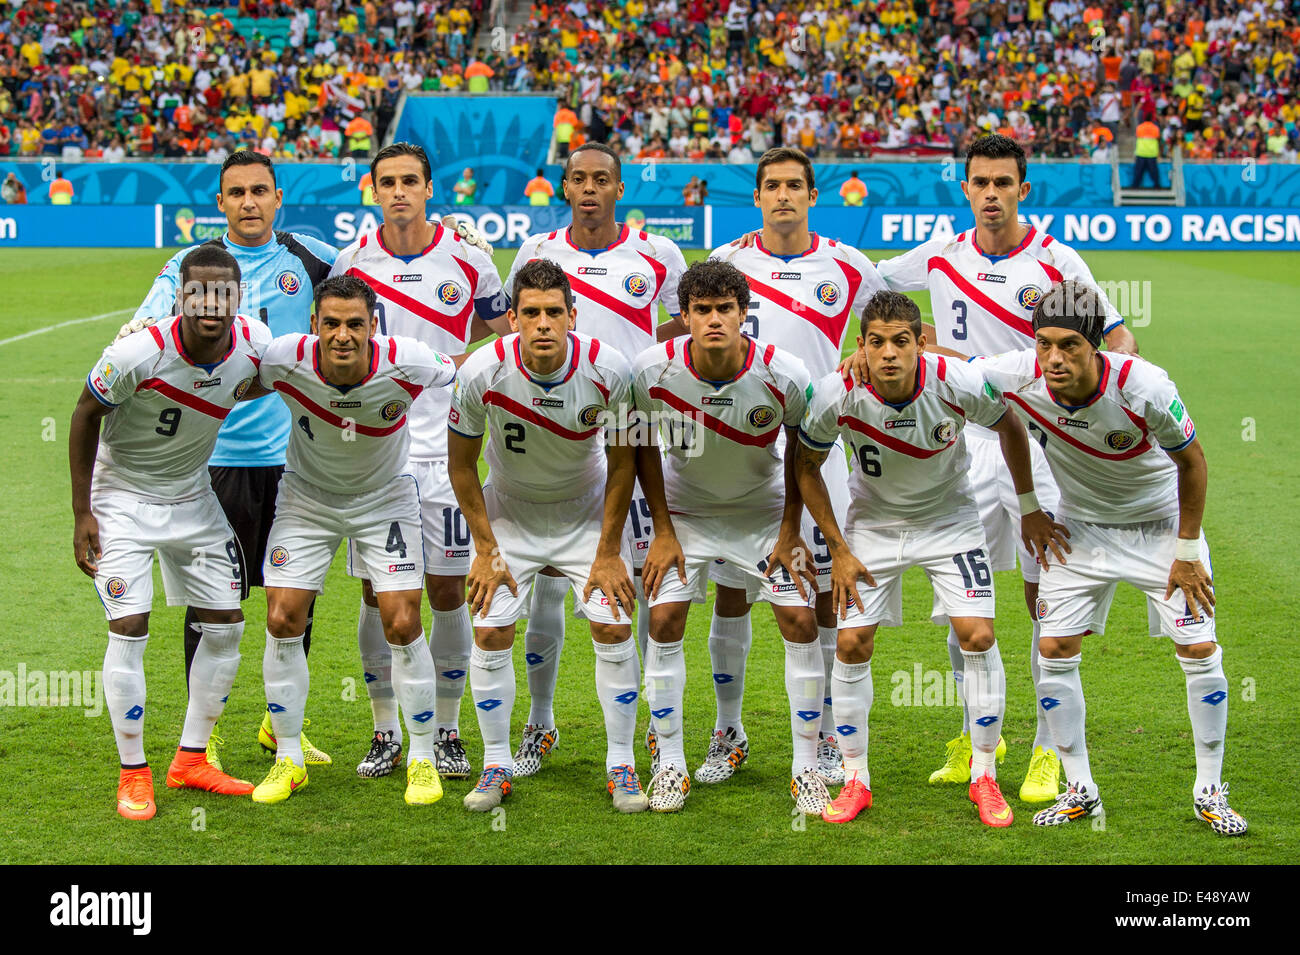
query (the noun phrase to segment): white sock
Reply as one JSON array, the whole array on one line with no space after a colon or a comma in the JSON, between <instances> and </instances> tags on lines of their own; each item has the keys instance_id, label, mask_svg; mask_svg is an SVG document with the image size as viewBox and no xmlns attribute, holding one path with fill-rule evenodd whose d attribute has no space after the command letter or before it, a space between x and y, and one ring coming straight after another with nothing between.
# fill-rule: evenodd
<instances>
[{"instance_id":1,"label":"white sock","mask_svg":"<svg viewBox=\"0 0 1300 955\"><path fill-rule=\"evenodd\" d=\"M746 738L742 720L743 699L747 658L752 642L752 627L749 613L735 618L720 616L715 608L711 619L708 643L717 709L715 732L734 728L737 740Z\"/></svg>"},{"instance_id":2,"label":"white sock","mask_svg":"<svg viewBox=\"0 0 1300 955\"><path fill-rule=\"evenodd\" d=\"M366 687L372 710L374 730L378 732L392 732L394 740L400 744L403 739L399 709L392 685L392 657L389 645L385 636L379 608L370 606L362 600L358 620L358 643Z\"/></svg>"},{"instance_id":3,"label":"white sock","mask_svg":"<svg viewBox=\"0 0 1300 955\"><path fill-rule=\"evenodd\" d=\"M146 697L143 658L148 636L132 637L110 633L103 665L103 677L106 701L110 714L121 765L125 767L141 766L147 764L143 743L143 721Z\"/></svg>"},{"instance_id":4,"label":"white sock","mask_svg":"<svg viewBox=\"0 0 1300 955\"><path fill-rule=\"evenodd\" d=\"M516 692L516 683L512 648L496 651L484 650L475 645L470 654L470 682L472 697L476 706L478 723L484 743L484 767L495 765L513 771L513 756L510 744L510 724Z\"/></svg>"},{"instance_id":5,"label":"white sock","mask_svg":"<svg viewBox=\"0 0 1300 955\"><path fill-rule=\"evenodd\" d=\"M1079 672L1081 653L1072 657L1061 659L1040 658L1041 672L1038 691L1038 707L1045 710L1048 724L1069 783L1083 783L1095 796L1097 788L1091 774L1085 736L1086 707Z\"/></svg>"},{"instance_id":6,"label":"white sock","mask_svg":"<svg viewBox=\"0 0 1300 955\"><path fill-rule=\"evenodd\" d=\"M389 644L392 663L392 687L405 718L410 741L408 755L409 760L434 758L436 693L436 673L431 652L423 631L415 641L405 646Z\"/></svg>"},{"instance_id":7,"label":"white sock","mask_svg":"<svg viewBox=\"0 0 1300 955\"><path fill-rule=\"evenodd\" d=\"M651 640L648 647L645 665L645 692L651 715L651 723L657 737L661 768L671 765L683 772L688 772L685 756L682 711L686 671L682 641L663 643Z\"/></svg>"},{"instance_id":8,"label":"white sock","mask_svg":"<svg viewBox=\"0 0 1300 955\"><path fill-rule=\"evenodd\" d=\"M555 726L553 703L557 683L559 663L565 635L565 597L572 585L567 577L550 577L539 573L534 578L534 586L524 643L527 678L530 696L530 711L528 723L549 729Z\"/></svg>"},{"instance_id":9,"label":"white sock","mask_svg":"<svg viewBox=\"0 0 1300 955\"><path fill-rule=\"evenodd\" d=\"M832 705L833 694L832 689L833 668L836 657L838 627L823 627L818 625L818 638L823 662L824 684L826 694L823 703L821 735L833 735L833 728L836 724L833 718Z\"/></svg>"},{"instance_id":10,"label":"white sock","mask_svg":"<svg viewBox=\"0 0 1300 955\"><path fill-rule=\"evenodd\" d=\"M615 644L602 644L593 640L595 656L595 679L598 697L604 714L607 739L607 770L623 765L635 765L633 740L636 730L637 706L640 669L635 644L630 640Z\"/></svg>"},{"instance_id":11,"label":"white sock","mask_svg":"<svg viewBox=\"0 0 1300 955\"><path fill-rule=\"evenodd\" d=\"M291 758L298 767L305 766L301 743L301 737L306 701L309 690L309 673L302 635L293 638L277 639L267 631L263 667L267 705L277 742L277 759Z\"/></svg>"},{"instance_id":12,"label":"white sock","mask_svg":"<svg viewBox=\"0 0 1300 955\"><path fill-rule=\"evenodd\" d=\"M1194 796L1211 787L1221 787L1221 777L1228 708L1228 685L1222 667L1222 648L1216 647L1212 655L1203 659L1177 658L1186 676L1188 708L1193 730L1197 768Z\"/></svg>"},{"instance_id":13,"label":"white sock","mask_svg":"<svg viewBox=\"0 0 1300 955\"><path fill-rule=\"evenodd\" d=\"M181 747L192 749L205 749L214 727L220 717L235 680L241 657L238 648L245 624L241 621L233 624L201 623L202 637L192 662L189 681L189 698L180 743Z\"/></svg>"},{"instance_id":14,"label":"white sock","mask_svg":"<svg viewBox=\"0 0 1300 955\"><path fill-rule=\"evenodd\" d=\"M833 666L833 681L832 694L835 732L841 748L846 776L856 773L860 781L870 789L870 776L868 765L869 717L874 695L870 661L862 663L847 663L836 658Z\"/></svg>"},{"instance_id":15,"label":"white sock","mask_svg":"<svg viewBox=\"0 0 1300 955\"><path fill-rule=\"evenodd\" d=\"M649 634L650 607L643 588L641 575L636 575L633 579L637 601L637 609L635 633L635 639L641 661L645 661Z\"/></svg>"},{"instance_id":16,"label":"white sock","mask_svg":"<svg viewBox=\"0 0 1300 955\"><path fill-rule=\"evenodd\" d=\"M1046 717L1046 712L1039 706L1035 706L1036 726L1033 748L1041 747L1048 752L1056 752L1056 747ZM1038 693L1037 688L1041 673L1039 647L1041 624L1035 619L1032 625L1032 640L1030 658L1031 678L1035 691L1036 697L1041 698L1042 694Z\"/></svg>"},{"instance_id":17,"label":"white sock","mask_svg":"<svg viewBox=\"0 0 1300 955\"><path fill-rule=\"evenodd\" d=\"M953 628L949 626L947 636L947 647L951 669L954 675L954 680L957 685L957 694L962 704L962 735L970 735L970 716L962 686L964 678L965 659L962 653L959 640Z\"/></svg>"},{"instance_id":18,"label":"white sock","mask_svg":"<svg viewBox=\"0 0 1300 955\"><path fill-rule=\"evenodd\" d=\"M962 650L965 663L963 686L965 706L971 717L970 729L972 748L971 779L976 781L985 774L996 780L996 765L995 752L1000 735L1005 708L1005 673L996 641L988 650L981 652Z\"/></svg>"},{"instance_id":19,"label":"white sock","mask_svg":"<svg viewBox=\"0 0 1300 955\"><path fill-rule=\"evenodd\" d=\"M460 707L465 690L473 639L473 632L468 605L464 604L451 611L432 610L432 623L429 644L436 671L435 731L458 732Z\"/></svg>"},{"instance_id":20,"label":"white sock","mask_svg":"<svg viewBox=\"0 0 1300 955\"><path fill-rule=\"evenodd\" d=\"M795 643L782 639L785 646L785 683L789 705L793 744L792 763L792 777L807 769L816 769L818 765L817 749L822 713L822 702L826 694L819 643Z\"/></svg>"}]
</instances>

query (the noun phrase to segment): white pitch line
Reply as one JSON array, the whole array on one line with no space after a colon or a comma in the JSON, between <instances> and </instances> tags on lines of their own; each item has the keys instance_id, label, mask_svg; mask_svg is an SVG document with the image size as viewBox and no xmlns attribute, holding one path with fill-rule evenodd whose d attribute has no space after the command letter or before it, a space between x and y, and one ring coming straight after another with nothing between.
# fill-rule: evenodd
<instances>
[{"instance_id":1,"label":"white pitch line","mask_svg":"<svg viewBox=\"0 0 1300 955\"><path fill-rule=\"evenodd\" d=\"M19 335L4 339L0 339L1 346L43 334L65 327L97 321L134 312L133 308L125 308L97 315L66 321L29 331Z\"/></svg>"}]
</instances>

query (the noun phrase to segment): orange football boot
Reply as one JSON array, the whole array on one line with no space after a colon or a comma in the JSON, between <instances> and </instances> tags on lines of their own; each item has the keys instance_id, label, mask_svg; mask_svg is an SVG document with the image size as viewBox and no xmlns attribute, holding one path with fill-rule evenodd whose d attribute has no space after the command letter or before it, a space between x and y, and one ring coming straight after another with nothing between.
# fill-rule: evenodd
<instances>
[{"instance_id":1,"label":"orange football boot","mask_svg":"<svg viewBox=\"0 0 1300 955\"><path fill-rule=\"evenodd\" d=\"M235 778L214 767L207 761L205 752L188 752L179 749L167 772L166 785L170 788L190 788L218 794L235 795L251 795L254 788L252 783Z\"/></svg>"}]
</instances>

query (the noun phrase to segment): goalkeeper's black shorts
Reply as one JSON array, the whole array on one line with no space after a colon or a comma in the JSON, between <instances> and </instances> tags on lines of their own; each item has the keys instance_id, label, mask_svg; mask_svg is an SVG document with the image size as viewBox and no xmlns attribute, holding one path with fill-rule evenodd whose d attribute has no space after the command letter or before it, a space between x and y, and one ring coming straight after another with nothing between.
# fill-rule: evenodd
<instances>
[{"instance_id":1,"label":"goalkeeper's black shorts","mask_svg":"<svg viewBox=\"0 0 1300 955\"><path fill-rule=\"evenodd\" d=\"M210 466L209 470L213 489L237 538L244 558L242 599L248 597L251 587L263 587L263 566L269 534L275 514L278 486L284 471L284 466L238 467Z\"/></svg>"}]
</instances>

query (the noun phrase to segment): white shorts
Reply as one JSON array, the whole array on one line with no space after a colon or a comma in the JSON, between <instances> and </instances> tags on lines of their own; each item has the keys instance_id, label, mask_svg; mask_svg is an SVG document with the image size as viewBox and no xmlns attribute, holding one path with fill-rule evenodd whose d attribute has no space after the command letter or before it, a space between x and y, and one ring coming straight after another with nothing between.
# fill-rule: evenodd
<instances>
[{"instance_id":1,"label":"white shorts","mask_svg":"<svg viewBox=\"0 0 1300 955\"><path fill-rule=\"evenodd\" d=\"M494 593L488 615L473 617L475 627L507 627L528 614L530 589L537 574L548 566L560 571L571 582L575 603L589 620L603 624L630 625L634 607L623 607L616 621L607 597L600 589L593 589L590 600L583 602L583 595L600 541L604 510L605 488L603 483L582 498L542 504L505 495L489 485L483 489L486 509L500 553L517 585L517 596L512 596L508 588L500 585ZM625 538L620 552L630 578L632 569Z\"/></svg>"},{"instance_id":2,"label":"white shorts","mask_svg":"<svg viewBox=\"0 0 1300 955\"><path fill-rule=\"evenodd\" d=\"M1033 554L1026 550L1021 539L1019 502L1009 470L1002 455L1000 442L996 436L990 439L970 434L973 429L967 429L967 446L970 458L970 478L981 520L984 526L991 566L996 571L1015 569L1018 555L1023 580L1031 583L1039 581L1040 569ZM1055 514L1059 506L1059 491L1043 451L1030 431L1030 450L1035 492L1043 511Z\"/></svg>"},{"instance_id":3,"label":"white shorts","mask_svg":"<svg viewBox=\"0 0 1300 955\"><path fill-rule=\"evenodd\" d=\"M903 572L912 567L920 566L929 578L934 594L931 616L933 623L946 626L950 617L994 618L995 614L994 584L983 529L978 520L972 518L939 527L920 529L849 527L846 533L846 540L852 553L865 565L877 583L874 589L859 581L857 591L863 609L854 608L837 624L840 630L875 625L900 626L902 622L901 601Z\"/></svg>"},{"instance_id":4,"label":"white shorts","mask_svg":"<svg viewBox=\"0 0 1300 955\"><path fill-rule=\"evenodd\" d=\"M653 534L653 526L649 506L638 479L634 485L633 495L630 504L628 518L625 525L625 541L631 557L633 565L638 570L643 566Z\"/></svg>"},{"instance_id":5,"label":"white shorts","mask_svg":"<svg viewBox=\"0 0 1300 955\"><path fill-rule=\"evenodd\" d=\"M848 486L849 466L842 445L838 441L829 454L821 469L836 520L842 531L845 525L850 497ZM801 536L810 550L820 593L830 593L831 559L829 548L824 537L805 507L801 520ZM709 569L709 579L720 585L740 589L746 588L745 574L742 570L724 561L716 561Z\"/></svg>"},{"instance_id":6,"label":"white shorts","mask_svg":"<svg viewBox=\"0 0 1300 955\"><path fill-rule=\"evenodd\" d=\"M1053 564L1041 579L1036 611L1043 637L1068 637L1089 632L1102 634L1118 582L1125 581L1147 594L1149 631L1152 636L1167 636L1182 645L1216 641L1214 618L1206 615L1191 617L1182 591L1176 591L1168 602L1164 597L1176 549L1178 518L1127 525L1098 525L1066 518L1061 520L1070 531L1071 552L1065 565ZM1200 539L1201 561L1213 575L1209 549L1203 534Z\"/></svg>"},{"instance_id":7,"label":"white shorts","mask_svg":"<svg viewBox=\"0 0 1300 955\"><path fill-rule=\"evenodd\" d=\"M423 590L424 567L416 479L403 473L389 485L362 495L334 495L286 471L281 481L264 564L265 586L321 591L328 569L342 540L351 538L348 574L370 580L374 592Z\"/></svg>"},{"instance_id":8,"label":"white shorts","mask_svg":"<svg viewBox=\"0 0 1300 955\"><path fill-rule=\"evenodd\" d=\"M650 606L687 601L702 603L706 597L709 572L716 559L726 560L729 570L736 570L744 574L736 586L744 589L749 604L761 600L780 606L811 606L813 595L806 579L803 584L809 593L807 599L801 598L796 585L784 567L767 579L765 560L775 545L780 527L781 511L742 512L723 516L704 517L674 514L671 519L685 559L686 585L682 584L675 568L670 569L661 580L658 596L649 600Z\"/></svg>"},{"instance_id":9,"label":"white shorts","mask_svg":"<svg viewBox=\"0 0 1300 955\"><path fill-rule=\"evenodd\" d=\"M470 532L453 492L448 475L446 459L419 461L413 459L408 461L407 472L415 477L418 487L421 513L423 549L426 575L461 577L468 573L470 562ZM364 577L365 573L354 573L354 569L361 566L356 553L355 542L348 540L348 572L351 576Z\"/></svg>"},{"instance_id":10,"label":"white shorts","mask_svg":"<svg viewBox=\"0 0 1300 955\"><path fill-rule=\"evenodd\" d=\"M215 494L210 489L200 498L173 504L150 503L124 492L105 489L92 492L91 510L99 525L101 554L94 583L109 620L150 612L153 601L153 553L158 554L167 604L213 610L237 610L243 595L243 554Z\"/></svg>"}]
</instances>

